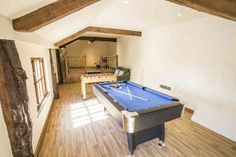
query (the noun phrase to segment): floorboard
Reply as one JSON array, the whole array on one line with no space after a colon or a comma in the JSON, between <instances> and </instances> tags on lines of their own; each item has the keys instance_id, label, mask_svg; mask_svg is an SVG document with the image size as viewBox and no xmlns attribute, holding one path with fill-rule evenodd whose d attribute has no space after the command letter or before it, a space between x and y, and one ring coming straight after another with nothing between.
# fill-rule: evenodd
<instances>
[{"instance_id":1,"label":"floorboard","mask_svg":"<svg viewBox=\"0 0 236 157\"><path fill-rule=\"evenodd\" d=\"M51 115L42 141L42 145L38 156L41 157L125 157L128 152L127 148L126 135L113 119L108 115L104 115L102 106L93 95L91 85L88 86L88 95L89 99L85 101L82 100L80 84L78 82L73 84L68 84L59 86L60 92L60 99L54 102ZM221 136L208 129L201 126L191 121L191 113L186 112L182 118L166 123L166 147L160 149L158 146L158 138L140 145L135 149L135 157L236 157L236 143Z\"/></svg>"}]
</instances>

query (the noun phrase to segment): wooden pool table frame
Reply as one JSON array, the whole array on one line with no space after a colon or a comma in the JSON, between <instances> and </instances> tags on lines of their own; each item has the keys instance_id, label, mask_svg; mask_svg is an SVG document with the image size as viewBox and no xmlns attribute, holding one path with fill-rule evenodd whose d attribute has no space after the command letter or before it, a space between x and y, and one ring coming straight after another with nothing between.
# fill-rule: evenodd
<instances>
[{"instance_id":1,"label":"wooden pool table frame","mask_svg":"<svg viewBox=\"0 0 236 157\"><path fill-rule=\"evenodd\" d=\"M127 134L128 145L129 155L132 156L135 149L137 145L155 138L159 138L160 142L159 145L164 146L165 134L165 128L164 123L171 120L181 117L182 109L183 111L183 106L177 98L173 98L174 101L168 104L145 109L132 112L127 111L123 106L113 100L113 98L108 95L105 91L100 88L98 84L95 84L93 87L94 94L96 95L99 101L103 104L105 108L111 115L121 126ZM163 93L156 91L155 92L159 93L163 95ZM153 90L145 87L146 89ZM165 94L166 96L171 97Z\"/></svg>"}]
</instances>

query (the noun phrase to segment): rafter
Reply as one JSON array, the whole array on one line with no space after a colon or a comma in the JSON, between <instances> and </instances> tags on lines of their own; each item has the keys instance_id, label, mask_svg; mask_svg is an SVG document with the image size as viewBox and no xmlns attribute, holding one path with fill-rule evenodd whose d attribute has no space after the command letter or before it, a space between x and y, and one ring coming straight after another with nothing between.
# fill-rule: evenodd
<instances>
[{"instance_id":1,"label":"rafter","mask_svg":"<svg viewBox=\"0 0 236 157\"><path fill-rule=\"evenodd\" d=\"M13 26L16 31L29 32L31 32L43 27L44 26L49 24L68 15L80 10L100 0L59 0L55 2L43 7L36 10L32 12L20 17L13 20Z\"/></svg>"},{"instance_id":2,"label":"rafter","mask_svg":"<svg viewBox=\"0 0 236 157\"><path fill-rule=\"evenodd\" d=\"M196 10L200 11L214 15L225 18L231 20L236 21L236 0L168 0L168 1L184 6L192 8Z\"/></svg>"},{"instance_id":3,"label":"rafter","mask_svg":"<svg viewBox=\"0 0 236 157\"><path fill-rule=\"evenodd\" d=\"M77 40L83 33L90 32L100 33L111 34L121 35L136 36L142 36L142 32L138 31L130 30L119 29L109 28L98 27L91 26L87 27L72 35L56 43L55 46L59 46L59 47L63 45L67 45L66 44L71 42L72 41Z\"/></svg>"},{"instance_id":4,"label":"rafter","mask_svg":"<svg viewBox=\"0 0 236 157\"><path fill-rule=\"evenodd\" d=\"M66 43L62 45L60 45L60 47L64 47L75 42L79 40L86 40L91 42L98 41L114 42L117 42L117 39L115 38L111 38L97 37L92 37L82 36L77 38L73 40L71 40L71 41Z\"/></svg>"}]
</instances>

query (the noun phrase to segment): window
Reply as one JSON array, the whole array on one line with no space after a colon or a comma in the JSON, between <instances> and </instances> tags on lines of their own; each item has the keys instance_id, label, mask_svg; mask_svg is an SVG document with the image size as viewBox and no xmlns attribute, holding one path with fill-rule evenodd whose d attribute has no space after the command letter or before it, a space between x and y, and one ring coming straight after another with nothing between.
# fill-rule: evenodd
<instances>
[{"instance_id":1,"label":"window","mask_svg":"<svg viewBox=\"0 0 236 157\"><path fill-rule=\"evenodd\" d=\"M31 58L31 60L33 71L34 84L35 88L37 101L38 105L37 110L38 108L38 112L42 107L44 105L42 105L44 101L47 96L47 89L45 73L44 66L44 62L43 58Z\"/></svg>"}]
</instances>

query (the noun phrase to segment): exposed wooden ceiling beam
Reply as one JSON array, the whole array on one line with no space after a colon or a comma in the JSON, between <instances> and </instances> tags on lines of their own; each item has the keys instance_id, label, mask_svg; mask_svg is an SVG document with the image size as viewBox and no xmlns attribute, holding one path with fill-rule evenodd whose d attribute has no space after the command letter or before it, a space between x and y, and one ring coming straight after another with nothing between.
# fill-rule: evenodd
<instances>
[{"instance_id":1,"label":"exposed wooden ceiling beam","mask_svg":"<svg viewBox=\"0 0 236 157\"><path fill-rule=\"evenodd\" d=\"M36 30L40 28L66 16L82 9L89 5L90 5L100 0L59 0L55 2L43 7L36 10L30 13L20 17L13 20L13 26L16 31L29 32L35 31Z\"/></svg>"},{"instance_id":2,"label":"exposed wooden ceiling beam","mask_svg":"<svg viewBox=\"0 0 236 157\"><path fill-rule=\"evenodd\" d=\"M69 42L63 45L60 45L60 47L64 47L75 42L79 40L86 40L91 42L98 41L114 42L117 42L117 39L115 38L111 38L97 37L92 37L83 36L76 38L76 39Z\"/></svg>"},{"instance_id":3,"label":"exposed wooden ceiling beam","mask_svg":"<svg viewBox=\"0 0 236 157\"><path fill-rule=\"evenodd\" d=\"M98 37L91 37L83 36L81 37L80 37L76 40L82 40L95 41L102 41L113 42L117 42L117 39L116 38L112 38Z\"/></svg>"},{"instance_id":4,"label":"exposed wooden ceiling beam","mask_svg":"<svg viewBox=\"0 0 236 157\"><path fill-rule=\"evenodd\" d=\"M174 3L192 8L196 10L208 13L214 15L218 16L231 20L236 21L236 0L167 0Z\"/></svg>"},{"instance_id":5,"label":"exposed wooden ceiling beam","mask_svg":"<svg viewBox=\"0 0 236 157\"><path fill-rule=\"evenodd\" d=\"M124 35L137 36L141 36L142 34L142 32L130 30L118 29L109 28L105 28L99 27L90 26L85 29L87 30L85 31L90 32L105 33L112 34Z\"/></svg>"},{"instance_id":6,"label":"exposed wooden ceiling beam","mask_svg":"<svg viewBox=\"0 0 236 157\"><path fill-rule=\"evenodd\" d=\"M99 27L89 26L74 34L56 43L55 46L57 46L62 47L60 46L65 45L70 42L75 40L80 37L83 33L90 32L100 33L113 34L120 35L137 36L142 36L142 32L138 31L129 30L119 29L109 28L105 28Z\"/></svg>"}]
</instances>

